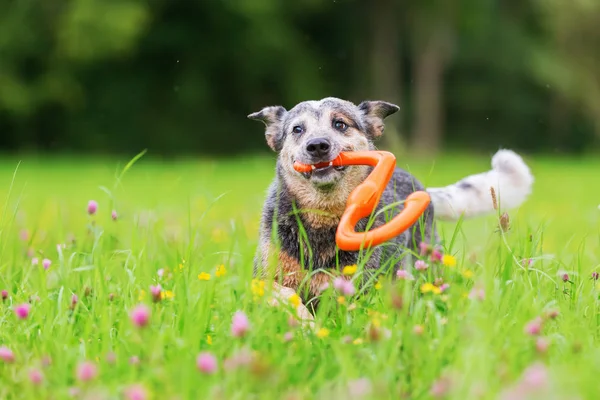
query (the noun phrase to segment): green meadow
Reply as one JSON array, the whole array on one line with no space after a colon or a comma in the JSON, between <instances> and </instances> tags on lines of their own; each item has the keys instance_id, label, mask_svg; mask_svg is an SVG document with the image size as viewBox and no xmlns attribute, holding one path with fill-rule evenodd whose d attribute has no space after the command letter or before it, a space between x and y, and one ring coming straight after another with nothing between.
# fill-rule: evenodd
<instances>
[{"instance_id":1,"label":"green meadow","mask_svg":"<svg viewBox=\"0 0 600 400\"><path fill-rule=\"evenodd\" d=\"M262 203L274 172L274 157L161 161L146 155L133 164L128 158L25 157L0 160L0 290L6 291L0 310L0 399L432 399L597 399L600 365L598 287L593 273L600 270L600 158L524 157L535 177L532 195L520 209L509 211L510 228L500 230L497 215L452 223L439 223L442 252L456 260L448 265L426 261L431 267L407 280L383 276L365 297L342 297L333 287L324 292L313 330L293 323L291 304L269 305L269 282L253 282L252 261L256 250ZM449 154L431 159L398 158L398 166L410 170L427 186L442 186L490 168L490 155ZM248 317L247 332L239 337L232 333L232 317L239 310ZM136 325L131 313L140 304L149 312L147 324ZM97 201L97 212L88 214L88 201ZM215 362L199 369L198 357ZM25 317L14 310L28 303ZM151 287L160 285L159 299L153 296ZM82 377L82 364L90 370ZM448 286L441 292L440 281Z\"/></svg>"}]
</instances>

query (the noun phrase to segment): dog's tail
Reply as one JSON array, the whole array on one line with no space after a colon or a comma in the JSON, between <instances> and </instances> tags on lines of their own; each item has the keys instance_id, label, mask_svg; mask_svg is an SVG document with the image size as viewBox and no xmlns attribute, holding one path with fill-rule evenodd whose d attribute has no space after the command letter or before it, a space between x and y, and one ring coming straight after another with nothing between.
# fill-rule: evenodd
<instances>
[{"instance_id":1,"label":"dog's tail","mask_svg":"<svg viewBox=\"0 0 600 400\"><path fill-rule=\"evenodd\" d=\"M462 216L466 218L477 216L493 212L496 206L501 210L507 210L517 207L523 203L531 192L531 189L534 179L528 167L520 156L511 150L499 150L493 157L491 162L492 170L469 176L449 186L438 188L430 188L426 190L430 194L435 216L439 220L456 220ZM491 188L493 188L496 199L493 198Z\"/></svg>"}]
</instances>

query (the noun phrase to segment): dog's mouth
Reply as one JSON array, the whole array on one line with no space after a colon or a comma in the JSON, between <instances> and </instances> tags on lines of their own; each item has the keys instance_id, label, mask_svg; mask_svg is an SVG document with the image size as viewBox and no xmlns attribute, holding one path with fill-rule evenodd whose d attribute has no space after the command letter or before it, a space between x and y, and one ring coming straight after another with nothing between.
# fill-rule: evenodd
<instances>
[{"instance_id":1,"label":"dog's mouth","mask_svg":"<svg viewBox=\"0 0 600 400\"><path fill-rule=\"evenodd\" d=\"M300 173L307 179L309 179L312 177L324 177L330 174L335 171L340 172L344 171L348 167L344 166L334 166L332 161L327 162L323 162L315 164L306 164L310 166L310 170L304 171Z\"/></svg>"}]
</instances>

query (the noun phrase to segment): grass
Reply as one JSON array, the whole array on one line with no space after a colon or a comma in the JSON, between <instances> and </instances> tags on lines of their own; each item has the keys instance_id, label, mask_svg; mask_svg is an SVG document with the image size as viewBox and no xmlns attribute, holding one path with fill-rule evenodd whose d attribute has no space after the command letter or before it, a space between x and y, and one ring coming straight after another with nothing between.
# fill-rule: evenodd
<instances>
[{"instance_id":1,"label":"grass","mask_svg":"<svg viewBox=\"0 0 600 400\"><path fill-rule=\"evenodd\" d=\"M289 324L290 305L268 306L269 291L252 282L252 266L262 202L273 172L273 158L163 162L142 159L117 180L127 160L28 157L23 160L4 159L0 163L0 285L9 295L0 305L0 344L14 352L14 363L0 362L0 399L66 398L78 389L77 398L124 398L129 385L143 384L149 399L327 399L331 398L428 399L438 390L449 399L496 399L504 391L517 390L544 398L595 398L600 352L598 345L598 289L591 273L600 269L600 189L596 184L600 160L586 159L527 158L536 178L533 195L523 207L510 213L511 229L504 234L497 231L497 216L441 225L443 251L456 257L456 266L432 266L413 281L384 279L367 297L341 299L332 289L325 293L314 333ZM398 160L399 166L410 169L428 186L447 185L466 175L488 169L489 158L455 154L432 160ZM231 336L232 315L243 310L251 324L246 337ZM195 365L201 351L215 356L219 367L214 374L203 374ZM149 326L135 327L129 314L138 303L150 307ZM78 381L75 368L86 360L97 367L97 376L89 382ZM422 284L441 277L451 286L445 293L421 293ZM31 302L28 318L18 320L13 307ZM163 300L153 303L150 285L162 285ZM541 323L541 333L532 336L524 331L529 322ZM89 216L85 209L92 198L100 203L97 215ZM30 371L42 372L42 384L31 383ZM41 265L45 257L53 262L47 271ZM210 280L197 279L200 273L210 274ZM111 209L118 211L118 220L111 220ZM32 256L40 259L40 266L32 266ZM247 362L234 368L231 360L243 361ZM225 275L214 273L223 264ZM72 294L79 298L72 308Z\"/></svg>"}]
</instances>

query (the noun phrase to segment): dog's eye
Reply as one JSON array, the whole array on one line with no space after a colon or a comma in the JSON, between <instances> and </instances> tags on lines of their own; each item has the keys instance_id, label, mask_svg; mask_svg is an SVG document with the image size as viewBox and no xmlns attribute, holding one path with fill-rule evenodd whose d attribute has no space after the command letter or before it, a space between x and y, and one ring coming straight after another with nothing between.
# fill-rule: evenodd
<instances>
[{"instance_id":1,"label":"dog's eye","mask_svg":"<svg viewBox=\"0 0 600 400\"><path fill-rule=\"evenodd\" d=\"M294 134L299 134L303 132L303 128L300 126L294 126L292 130Z\"/></svg>"},{"instance_id":2,"label":"dog's eye","mask_svg":"<svg viewBox=\"0 0 600 400\"><path fill-rule=\"evenodd\" d=\"M335 129L336 129L340 131L344 131L348 128L347 124L342 121L337 120L339 121L334 121L334 125Z\"/></svg>"}]
</instances>

